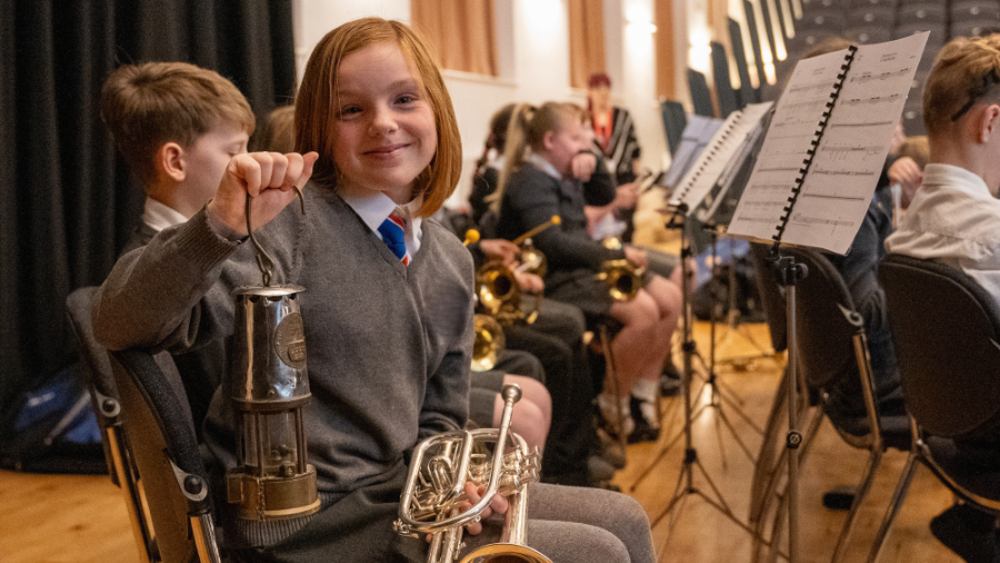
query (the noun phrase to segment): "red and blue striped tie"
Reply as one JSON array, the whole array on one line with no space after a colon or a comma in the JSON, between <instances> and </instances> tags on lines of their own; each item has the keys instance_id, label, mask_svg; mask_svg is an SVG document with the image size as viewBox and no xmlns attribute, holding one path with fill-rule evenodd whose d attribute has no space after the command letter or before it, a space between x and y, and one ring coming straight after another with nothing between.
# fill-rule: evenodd
<instances>
[{"instance_id":1,"label":"red and blue striped tie","mask_svg":"<svg viewBox=\"0 0 1000 563\"><path fill-rule=\"evenodd\" d=\"M404 265L408 265L409 259L404 239L405 227L405 223L402 218L393 213L379 226L378 231L382 236L384 241L390 250L402 261Z\"/></svg>"}]
</instances>

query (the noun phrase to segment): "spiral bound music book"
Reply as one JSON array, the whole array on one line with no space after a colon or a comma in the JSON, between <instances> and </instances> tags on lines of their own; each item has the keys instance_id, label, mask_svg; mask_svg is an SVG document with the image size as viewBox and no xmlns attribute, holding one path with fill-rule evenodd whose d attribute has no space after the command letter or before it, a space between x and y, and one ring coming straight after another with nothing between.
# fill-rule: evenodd
<instances>
[{"instance_id":1,"label":"spiral bound music book","mask_svg":"<svg viewBox=\"0 0 1000 563\"><path fill-rule=\"evenodd\" d=\"M696 158L703 150L723 123L722 119L712 118L695 115L689 115L678 147L674 154L669 167L658 183L672 191L678 184L693 164Z\"/></svg>"},{"instance_id":2,"label":"spiral bound music book","mask_svg":"<svg viewBox=\"0 0 1000 563\"><path fill-rule=\"evenodd\" d=\"M884 164L893 135L929 34L924 32L889 42L857 46L800 61L796 66L777 104L755 165L728 227L727 235L759 241L815 247L845 255L861 225Z\"/></svg>"},{"instance_id":3,"label":"spiral bound music book","mask_svg":"<svg viewBox=\"0 0 1000 563\"><path fill-rule=\"evenodd\" d=\"M675 208L685 204L688 216L696 211L726 173L739 166L740 162L749 156L748 148L762 131L763 120L773 105L772 101L758 104L749 104L742 110L732 112L722 124L694 161L680 181L676 184L668 200L668 205Z\"/></svg>"}]
</instances>

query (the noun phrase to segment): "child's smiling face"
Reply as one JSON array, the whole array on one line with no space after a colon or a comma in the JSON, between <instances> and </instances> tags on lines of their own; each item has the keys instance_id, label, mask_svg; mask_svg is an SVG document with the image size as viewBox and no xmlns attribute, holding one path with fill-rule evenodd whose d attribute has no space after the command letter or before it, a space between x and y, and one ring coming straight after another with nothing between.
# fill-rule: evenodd
<instances>
[{"instance_id":1,"label":"child's smiling face","mask_svg":"<svg viewBox=\"0 0 1000 563\"><path fill-rule=\"evenodd\" d=\"M405 204L412 199L413 180L429 165L434 156L438 142L434 112L426 94L399 48L394 43L377 43L345 56L339 68L335 114L337 122L334 146L334 159L345 189L364 188L383 192L398 204Z\"/></svg>"}]
</instances>

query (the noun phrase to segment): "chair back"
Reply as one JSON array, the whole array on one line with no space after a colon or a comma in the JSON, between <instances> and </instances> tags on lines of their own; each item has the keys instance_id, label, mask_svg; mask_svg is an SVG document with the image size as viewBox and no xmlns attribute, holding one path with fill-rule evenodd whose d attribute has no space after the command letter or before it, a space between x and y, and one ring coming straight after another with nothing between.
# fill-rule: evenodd
<instances>
[{"instance_id":1,"label":"chair back","mask_svg":"<svg viewBox=\"0 0 1000 563\"><path fill-rule=\"evenodd\" d=\"M805 265L808 271L804 278L797 281L795 322L799 361L798 366L808 386L813 389L826 388L835 384L845 377L860 377L853 339L859 327L849 319L859 320L852 297L840 274L825 256L811 249L789 247L782 250L783 255L793 257L798 264Z\"/></svg>"},{"instance_id":2,"label":"chair back","mask_svg":"<svg viewBox=\"0 0 1000 563\"><path fill-rule=\"evenodd\" d=\"M997 422L1000 411L1000 311L993 297L963 272L933 261L898 255L889 255L879 269L879 278L887 297L891 331L895 346L907 409L921 428L930 434L945 437L973 437L979 432L985 432Z\"/></svg>"},{"instance_id":3,"label":"chair back","mask_svg":"<svg viewBox=\"0 0 1000 563\"><path fill-rule=\"evenodd\" d=\"M120 427L120 407L111 367L106 350L94 338L92 329L90 308L92 299L98 288L94 285L73 290L66 300L66 310L69 322L77 342L82 373L87 380L87 384L91 394L93 409L103 436L107 438L109 428ZM103 443L105 458L111 478L116 485L120 485L115 469L115 463L110 443L105 439Z\"/></svg>"},{"instance_id":4,"label":"chair back","mask_svg":"<svg viewBox=\"0 0 1000 563\"><path fill-rule=\"evenodd\" d=\"M218 560L211 511L211 499L208 493L208 476L197 440L191 413L179 374L168 352L154 355L140 348L111 352L111 362L120 397L128 442L143 484L161 559L165 563ZM203 548L208 550L209 556L201 552Z\"/></svg>"},{"instance_id":5,"label":"chair back","mask_svg":"<svg viewBox=\"0 0 1000 563\"><path fill-rule=\"evenodd\" d=\"M142 499L143 495L134 462L130 455L124 435L119 396L107 350L96 341L93 334L91 319L91 303L98 288L93 286L76 289L67 297L66 306L68 320L77 340L82 374L86 379L96 417L101 431L104 454L112 482L122 489L141 561L145 563L155 560L157 550L151 523L146 514Z\"/></svg>"}]
</instances>

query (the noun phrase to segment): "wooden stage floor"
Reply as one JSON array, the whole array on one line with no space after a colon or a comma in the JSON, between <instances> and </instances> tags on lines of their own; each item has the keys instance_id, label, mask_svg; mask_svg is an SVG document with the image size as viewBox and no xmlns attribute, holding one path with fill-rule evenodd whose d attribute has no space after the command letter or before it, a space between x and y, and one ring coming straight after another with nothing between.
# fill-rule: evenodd
<instances>
[{"instance_id":1,"label":"wooden stage floor","mask_svg":"<svg viewBox=\"0 0 1000 563\"><path fill-rule=\"evenodd\" d=\"M30 475L0 471L0 563L128 563L138 561L122 497L107 477ZM733 400L722 401L719 408L703 408L692 424L693 445L705 473L694 472L693 485L713 499L712 484L740 522L746 523L753 463L738 443L742 442L754 457L762 439L753 426L763 427L780 373L780 358L764 358L718 363L716 371L720 385ZM802 467L800 487L800 542L802 563L828 562L846 512L829 510L821 505L822 493L837 485L857 483L867 456L843 443L828 424L824 423ZM688 494L670 516L662 518L652 530L660 562L719 563L750 562L750 535L700 496ZM680 398L663 399L666 426L659 442L629 446L627 466L614 481L627 493L639 500L652 520L659 518L673 496L683 462L684 446L682 438L670 450L664 447L680 435L684 416ZM881 561L887 563L953 563L962 561L931 537L928 520L949 506L952 497L925 468L919 468L908 496L888 538ZM891 451L886 454L856 528L846 561L863 561L906 458L904 453ZM716 336L718 359L741 358L758 352L753 342L763 345L770 342L765 325L747 324L732 331L719 327ZM709 355L708 323L697 323L694 336L702 355ZM704 392L698 405L706 405L709 392ZM667 542L667 532L672 520L675 526Z\"/></svg>"}]
</instances>

